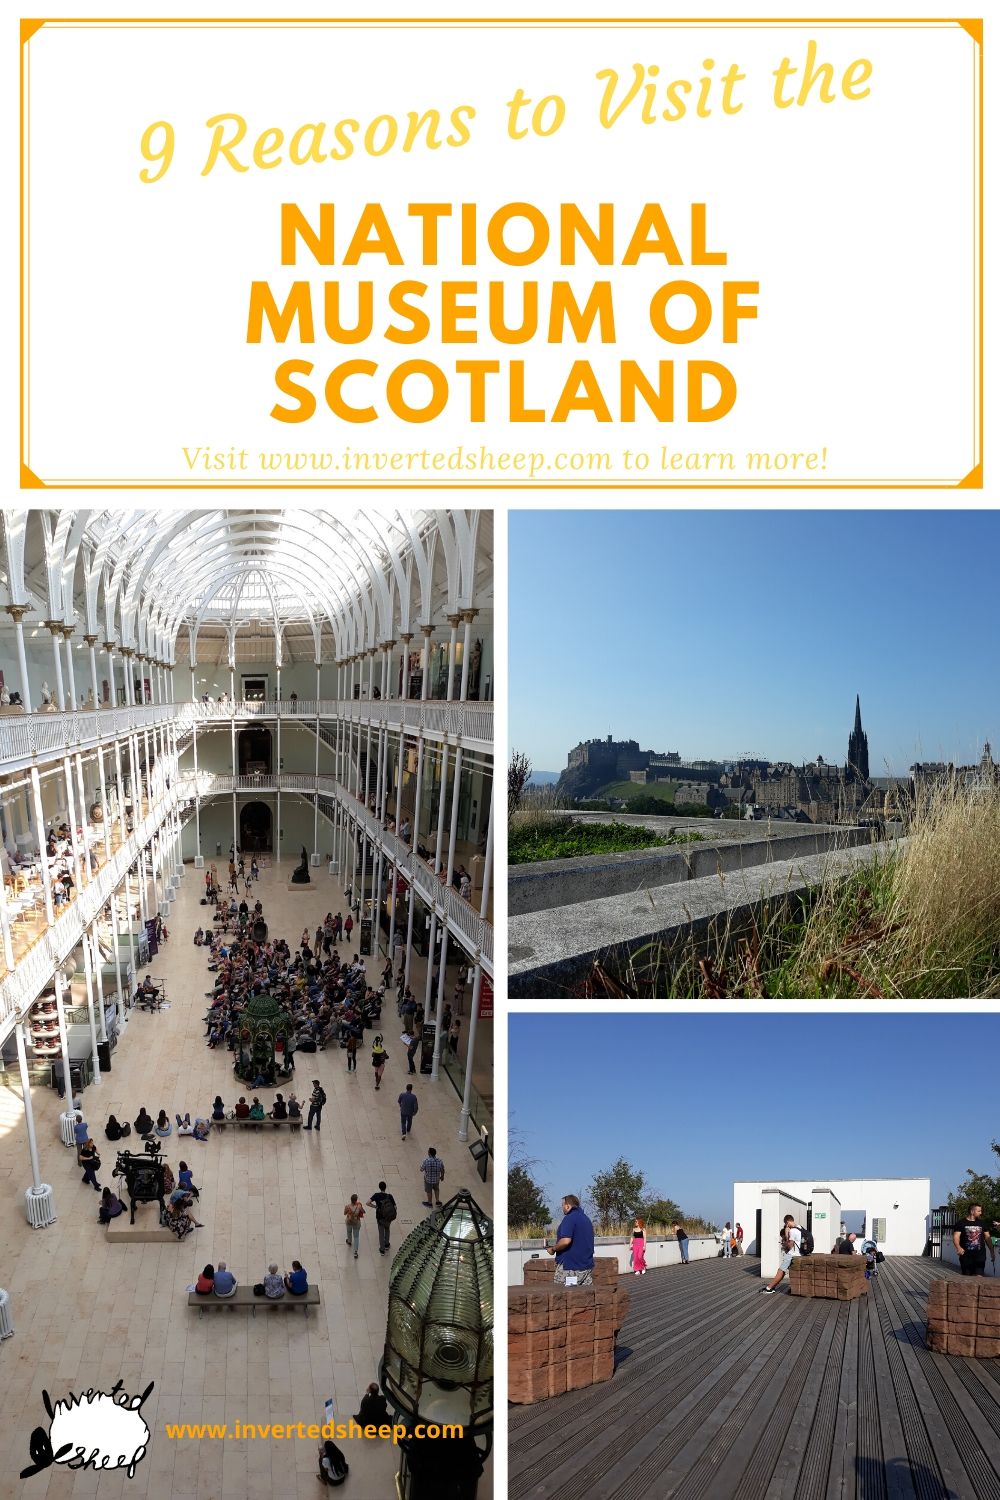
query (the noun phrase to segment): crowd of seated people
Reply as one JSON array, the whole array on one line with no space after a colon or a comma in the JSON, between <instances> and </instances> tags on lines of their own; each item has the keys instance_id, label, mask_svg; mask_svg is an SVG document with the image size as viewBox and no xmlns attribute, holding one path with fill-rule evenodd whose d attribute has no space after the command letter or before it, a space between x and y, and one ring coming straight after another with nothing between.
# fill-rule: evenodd
<instances>
[{"instance_id":1,"label":"crowd of seated people","mask_svg":"<svg viewBox=\"0 0 1000 1500\"><path fill-rule=\"evenodd\" d=\"M294 954L284 938L255 942L248 910L236 936L225 942L203 939L210 949L209 968L216 976L205 1021L207 1045L212 1049L223 1046L234 1053L234 1072L253 1089L271 1088L289 1079L294 1071L296 1051L314 1052L330 1045L344 1045L350 1034L363 1041L365 1029L379 1021L385 985L377 989L369 984L361 957L342 963L336 947L336 935L347 930L347 923L329 913L312 938L306 929ZM278 1042L273 1057L243 1059L238 1050L241 1017L252 997L267 992L288 1015L288 1031Z\"/></svg>"}]
</instances>

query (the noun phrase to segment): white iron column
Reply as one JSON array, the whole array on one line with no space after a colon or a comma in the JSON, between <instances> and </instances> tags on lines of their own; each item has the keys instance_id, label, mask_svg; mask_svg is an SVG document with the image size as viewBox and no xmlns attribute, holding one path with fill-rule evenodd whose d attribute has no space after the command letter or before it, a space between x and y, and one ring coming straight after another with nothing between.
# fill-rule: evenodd
<instances>
[{"instance_id":1,"label":"white iron column","mask_svg":"<svg viewBox=\"0 0 1000 1500\"><path fill-rule=\"evenodd\" d=\"M17 653L21 680L20 685L20 697L26 713L32 712L32 705L24 640L23 617L29 610L29 605L8 604L4 609L13 618L15 626Z\"/></svg>"},{"instance_id":2,"label":"white iron column","mask_svg":"<svg viewBox=\"0 0 1000 1500\"><path fill-rule=\"evenodd\" d=\"M90 944L85 930L83 940L84 970L87 996L88 1016L91 1037L92 1055L93 1082L96 1086L101 1082L98 1039L95 1016L94 979Z\"/></svg>"},{"instance_id":3,"label":"white iron column","mask_svg":"<svg viewBox=\"0 0 1000 1500\"><path fill-rule=\"evenodd\" d=\"M107 1042L107 1032L105 1014L105 1002L103 980L103 957L101 953L96 921L90 930L90 942L92 954L96 987L98 1018L98 1035L101 1042ZM86 931L83 938L86 945L87 939Z\"/></svg>"},{"instance_id":4,"label":"white iron column","mask_svg":"<svg viewBox=\"0 0 1000 1500\"><path fill-rule=\"evenodd\" d=\"M60 1049L68 1106L73 1107L73 1091L71 1071L71 1061L69 1056L65 1009L64 975L60 969L56 969L52 979L56 1004Z\"/></svg>"},{"instance_id":5,"label":"white iron column","mask_svg":"<svg viewBox=\"0 0 1000 1500\"><path fill-rule=\"evenodd\" d=\"M97 755L101 807L103 816L102 828L104 837L106 861L111 859L111 821L107 795L103 747L99 745Z\"/></svg>"},{"instance_id":6,"label":"white iron column","mask_svg":"<svg viewBox=\"0 0 1000 1500\"><path fill-rule=\"evenodd\" d=\"M51 1188L46 1184L42 1183L39 1164L31 1098L31 1087L28 1071L25 1040L25 1021L20 1021L15 1028L15 1035L18 1063L22 1087L22 1094L32 1174L32 1186L26 1193L39 1198L46 1196L51 1200ZM48 1216L42 1222L49 1223L56 1217L49 1207ZM29 1222L31 1222L31 1213L29 1207Z\"/></svg>"},{"instance_id":7,"label":"white iron column","mask_svg":"<svg viewBox=\"0 0 1000 1500\"><path fill-rule=\"evenodd\" d=\"M86 633L83 638L88 647L91 682L91 688L94 710L99 710L101 705L96 662L96 643L98 638L96 634Z\"/></svg>"},{"instance_id":8,"label":"white iron column","mask_svg":"<svg viewBox=\"0 0 1000 1500\"><path fill-rule=\"evenodd\" d=\"M51 875L46 849L45 823L41 797L40 780L37 768L33 765L30 769L34 814L39 847L47 925L51 927L54 922L54 909L52 896Z\"/></svg>"},{"instance_id":9,"label":"white iron column","mask_svg":"<svg viewBox=\"0 0 1000 1500\"><path fill-rule=\"evenodd\" d=\"M458 613L447 616L450 632L446 697L448 701L452 700L455 673L457 636L457 630L461 617Z\"/></svg>"},{"instance_id":10,"label":"white iron column","mask_svg":"<svg viewBox=\"0 0 1000 1500\"><path fill-rule=\"evenodd\" d=\"M422 665L421 700L426 701L429 696L430 641L433 630L433 625L423 625L421 628L424 638L421 657Z\"/></svg>"},{"instance_id":11,"label":"white iron column","mask_svg":"<svg viewBox=\"0 0 1000 1500\"><path fill-rule=\"evenodd\" d=\"M59 646L59 642L62 632L62 621L49 620L44 623L52 635L54 654L56 685L56 705L61 712L66 710L63 676Z\"/></svg>"},{"instance_id":12,"label":"white iron column","mask_svg":"<svg viewBox=\"0 0 1000 1500\"><path fill-rule=\"evenodd\" d=\"M461 612L465 626L464 635L460 697L462 701L466 701L468 696L468 686L471 654L470 649L472 624L478 613L478 609L468 609Z\"/></svg>"},{"instance_id":13,"label":"white iron column","mask_svg":"<svg viewBox=\"0 0 1000 1500\"><path fill-rule=\"evenodd\" d=\"M104 641L103 647L107 654L108 661L110 704L112 709L117 708L117 694L114 670L114 649L115 643L111 641Z\"/></svg>"},{"instance_id":14,"label":"white iron column","mask_svg":"<svg viewBox=\"0 0 1000 1500\"><path fill-rule=\"evenodd\" d=\"M69 708L74 710L79 707L76 696L75 675L71 638L74 632L73 627L64 625L62 631L65 647L67 669Z\"/></svg>"},{"instance_id":15,"label":"white iron column","mask_svg":"<svg viewBox=\"0 0 1000 1500\"><path fill-rule=\"evenodd\" d=\"M483 975L481 960L477 959L474 968L470 1019L466 1049L464 1088L458 1135L458 1139L463 1142L468 1141L471 1106L474 1049L476 1038L479 1014L481 986Z\"/></svg>"}]
</instances>

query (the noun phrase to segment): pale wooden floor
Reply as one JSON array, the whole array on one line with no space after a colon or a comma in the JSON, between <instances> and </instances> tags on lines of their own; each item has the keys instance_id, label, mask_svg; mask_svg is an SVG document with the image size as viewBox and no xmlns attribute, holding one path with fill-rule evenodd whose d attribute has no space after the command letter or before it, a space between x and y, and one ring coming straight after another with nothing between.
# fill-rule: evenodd
<instances>
[{"instance_id":1,"label":"pale wooden floor","mask_svg":"<svg viewBox=\"0 0 1000 1500\"><path fill-rule=\"evenodd\" d=\"M107 1245L96 1221L97 1194L82 1185L73 1154L58 1141L59 1100L48 1090L35 1091L34 1104L43 1179L53 1185L58 1222L36 1231L26 1224L22 1197L31 1175L21 1099L0 1086L0 1283L10 1291L15 1335L0 1345L0 1496L139 1495L176 1500L318 1497L315 1441L171 1440L163 1433L164 1422L323 1422L323 1401L332 1395L338 1418L348 1419L376 1368L383 1346L390 1256L379 1257L373 1220L364 1224L360 1259L355 1263L342 1237L342 1206L353 1190L366 1199L383 1178L399 1202L394 1250L423 1214L419 1162L433 1143L447 1164L446 1188L468 1185L489 1211L492 1185L478 1182L465 1146L457 1140L458 1100L448 1080L414 1079L421 1106L411 1143L400 1142L396 1098L407 1077L390 995L385 1033L391 1059L380 1092L375 1093L365 1051L356 1076L348 1076L340 1049L297 1059L296 1092L304 1098L315 1075L329 1095L321 1134L226 1130L203 1145L170 1137L165 1154L174 1167L183 1155L202 1190L199 1215L206 1225L182 1245ZM166 977L171 1010L155 1015L134 1013L107 1075L84 1095L84 1113L102 1150L101 1183L110 1182L111 1150L102 1133L108 1113L132 1120L140 1107L206 1113L216 1092L235 1102L229 1054L205 1048L201 1020L209 985L203 950L192 945L202 876L189 865L168 923L173 937L149 969ZM42 1388L54 1399L90 1387L108 1389L120 1378L130 1393L156 1382L144 1412L151 1429L150 1449L133 1477L51 1469L22 1482L32 1427L46 1424ZM262 1315L224 1311L201 1316L187 1306L185 1289L205 1262L225 1258L242 1283L258 1280L272 1259L285 1270L296 1256L322 1288L323 1305L306 1320L300 1311ZM287 891L292 861L264 874L259 891L272 932L296 941L304 926L314 927L343 894L335 882L317 872L307 895ZM396 1461L389 1444L360 1440L345 1445L351 1468L348 1492L358 1500L390 1500Z\"/></svg>"}]
</instances>

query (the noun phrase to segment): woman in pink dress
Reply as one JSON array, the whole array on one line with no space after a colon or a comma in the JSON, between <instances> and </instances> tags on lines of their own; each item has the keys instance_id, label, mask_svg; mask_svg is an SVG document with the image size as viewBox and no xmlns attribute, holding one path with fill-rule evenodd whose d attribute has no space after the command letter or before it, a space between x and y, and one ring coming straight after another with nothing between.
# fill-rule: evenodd
<instances>
[{"instance_id":1,"label":"woman in pink dress","mask_svg":"<svg viewBox=\"0 0 1000 1500\"><path fill-rule=\"evenodd\" d=\"M646 1273L645 1257L646 1253L646 1238L643 1218L637 1216L631 1236L631 1246L633 1274L638 1276Z\"/></svg>"}]
</instances>

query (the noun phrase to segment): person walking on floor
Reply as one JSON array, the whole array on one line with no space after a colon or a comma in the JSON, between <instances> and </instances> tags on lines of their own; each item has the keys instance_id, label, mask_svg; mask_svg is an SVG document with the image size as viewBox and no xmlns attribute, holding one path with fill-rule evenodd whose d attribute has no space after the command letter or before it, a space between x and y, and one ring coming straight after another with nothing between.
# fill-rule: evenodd
<instances>
[{"instance_id":1,"label":"person walking on floor","mask_svg":"<svg viewBox=\"0 0 1000 1500\"><path fill-rule=\"evenodd\" d=\"M377 1190L368 1201L368 1205L374 1207L379 1240L379 1253L383 1254L390 1249L390 1227L396 1216L397 1209L393 1195L387 1191L387 1184L380 1180Z\"/></svg>"},{"instance_id":2,"label":"person walking on floor","mask_svg":"<svg viewBox=\"0 0 1000 1500\"><path fill-rule=\"evenodd\" d=\"M413 1120L419 1108L418 1098L413 1091L413 1085L408 1083L403 1091L398 1097L398 1104L400 1112L401 1134L401 1139L405 1141L411 1131Z\"/></svg>"},{"instance_id":3,"label":"person walking on floor","mask_svg":"<svg viewBox=\"0 0 1000 1500\"><path fill-rule=\"evenodd\" d=\"M348 1073L356 1072L356 1063L358 1040L355 1032L352 1028L347 1031L345 1046L347 1057L347 1069Z\"/></svg>"},{"instance_id":4,"label":"person walking on floor","mask_svg":"<svg viewBox=\"0 0 1000 1500\"><path fill-rule=\"evenodd\" d=\"M101 1164L94 1142L88 1138L81 1147L79 1154L79 1162L84 1170L82 1183L91 1185L95 1191L100 1191L100 1185L97 1180L97 1172Z\"/></svg>"},{"instance_id":5,"label":"person walking on floor","mask_svg":"<svg viewBox=\"0 0 1000 1500\"><path fill-rule=\"evenodd\" d=\"M772 1294L791 1267L792 1262L801 1252L801 1232L792 1214L788 1214L784 1218L780 1239L781 1254L779 1268L771 1282L761 1290L763 1294Z\"/></svg>"},{"instance_id":6,"label":"person walking on floor","mask_svg":"<svg viewBox=\"0 0 1000 1500\"><path fill-rule=\"evenodd\" d=\"M421 1165L426 1195L422 1205L432 1208L435 1204L440 1205L440 1193L439 1188L445 1174L444 1162L437 1155L436 1149L432 1146L428 1150L428 1154Z\"/></svg>"},{"instance_id":7,"label":"person walking on floor","mask_svg":"<svg viewBox=\"0 0 1000 1500\"><path fill-rule=\"evenodd\" d=\"M346 1242L349 1247L353 1242L354 1258L358 1258L359 1250L361 1222L365 1215L365 1210L359 1199L358 1195L354 1193L344 1208L344 1216L347 1233Z\"/></svg>"},{"instance_id":8,"label":"person walking on floor","mask_svg":"<svg viewBox=\"0 0 1000 1500\"><path fill-rule=\"evenodd\" d=\"M673 1227L678 1242L681 1259L681 1264L689 1264L689 1256L688 1235L681 1225L675 1223Z\"/></svg>"},{"instance_id":9,"label":"person walking on floor","mask_svg":"<svg viewBox=\"0 0 1000 1500\"><path fill-rule=\"evenodd\" d=\"M644 1218L636 1217L631 1237L631 1257L633 1274L637 1276L646 1274L646 1239Z\"/></svg>"},{"instance_id":10,"label":"person walking on floor","mask_svg":"<svg viewBox=\"0 0 1000 1500\"><path fill-rule=\"evenodd\" d=\"M403 1033L401 1039L406 1046L406 1054L409 1074L414 1075L418 1072L415 1063L415 1057L419 1046L420 1038L419 1028L414 1028L413 1034Z\"/></svg>"},{"instance_id":11,"label":"person walking on floor","mask_svg":"<svg viewBox=\"0 0 1000 1500\"><path fill-rule=\"evenodd\" d=\"M350 910L343 924L344 943L349 946L354 925L353 919Z\"/></svg>"},{"instance_id":12,"label":"person walking on floor","mask_svg":"<svg viewBox=\"0 0 1000 1500\"><path fill-rule=\"evenodd\" d=\"M372 1047L372 1064L375 1076L375 1087L376 1091L380 1089L381 1082L387 1059L387 1052L383 1044L383 1038L380 1034L375 1036Z\"/></svg>"},{"instance_id":13,"label":"person walking on floor","mask_svg":"<svg viewBox=\"0 0 1000 1500\"><path fill-rule=\"evenodd\" d=\"M315 1118L315 1129L319 1132L321 1128L322 1109L326 1102L326 1095L318 1080L313 1080L313 1090L310 1098L307 1122L303 1129L308 1130L313 1129L313 1122Z\"/></svg>"}]
</instances>

